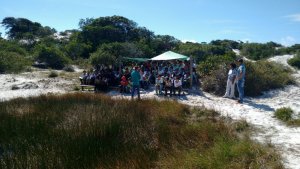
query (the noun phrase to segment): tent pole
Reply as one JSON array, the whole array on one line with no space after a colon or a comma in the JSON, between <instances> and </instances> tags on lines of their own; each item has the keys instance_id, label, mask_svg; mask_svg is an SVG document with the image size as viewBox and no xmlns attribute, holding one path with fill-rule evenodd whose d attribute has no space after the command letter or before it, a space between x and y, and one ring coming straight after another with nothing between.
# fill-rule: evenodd
<instances>
[{"instance_id":1,"label":"tent pole","mask_svg":"<svg viewBox=\"0 0 300 169\"><path fill-rule=\"evenodd\" d=\"M190 59L190 89L192 89L193 81L193 75L192 77L193 69L193 60L191 56Z\"/></svg>"},{"instance_id":2,"label":"tent pole","mask_svg":"<svg viewBox=\"0 0 300 169\"><path fill-rule=\"evenodd\" d=\"M121 77L122 70L121 66L122 64L122 60L120 60L119 63L119 74Z\"/></svg>"}]
</instances>

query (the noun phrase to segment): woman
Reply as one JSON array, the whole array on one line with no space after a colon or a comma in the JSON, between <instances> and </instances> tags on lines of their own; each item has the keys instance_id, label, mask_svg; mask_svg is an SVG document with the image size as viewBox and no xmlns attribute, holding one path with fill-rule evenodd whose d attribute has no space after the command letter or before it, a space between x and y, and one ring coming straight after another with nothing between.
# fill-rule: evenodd
<instances>
[{"instance_id":1,"label":"woman","mask_svg":"<svg viewBox=\"0 0 300 169\"><path fill-rule=\"evenodd\" d=\"M226 91L225 95L222 97L226 98L230 98L234 99L235 98L234 93L235 95L235 82L236 84L235 80L237 75L236 65L235 63L231 63L230 65L230 69L228 73L228 77Z\"/></svg>"}]
</instances>

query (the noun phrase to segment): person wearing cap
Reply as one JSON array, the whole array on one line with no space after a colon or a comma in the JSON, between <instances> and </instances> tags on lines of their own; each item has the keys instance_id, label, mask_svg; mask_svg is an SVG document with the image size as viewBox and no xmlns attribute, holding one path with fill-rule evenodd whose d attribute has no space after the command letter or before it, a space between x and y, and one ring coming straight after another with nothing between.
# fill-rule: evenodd
<instances>
[{"instance_id":1,"label":"person wearing cap","mask_svg":"<svg viewBox=\"0 0 300 169\"><path fill-rule=\"evenodd\" d=\"M237 85L239 96L238 104L239 103L243 103L244 91L245 78L246 70L245 66L243 62L243 59L239 59L238 62L239 67L238 68L237 73L238 71L237 76Z\"/></svg>"},{"instance_id":2,"label":"person wearing cap","mask_svg":"<svg viewBox=\"0 0 300 169\"><path fill-rule=\"evenodd\" d=\"M141 77L139 72L138 71L138 67L135 67L132 72L131 75L132 89L131 93L131 97L133 100L135 90L137 90L138 98L139 100L140 98L140 83Z\"/></svg>"}]
</instances>

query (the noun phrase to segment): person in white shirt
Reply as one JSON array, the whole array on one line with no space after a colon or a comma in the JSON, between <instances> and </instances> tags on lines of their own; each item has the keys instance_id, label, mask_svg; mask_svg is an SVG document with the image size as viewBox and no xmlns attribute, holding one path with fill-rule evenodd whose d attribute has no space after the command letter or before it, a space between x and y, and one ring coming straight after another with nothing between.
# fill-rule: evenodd
<instances>
[{"instance_id":1,"label":"person in white shirt","mask_svg":"<svg viewBox=\"0 0 300 169\"><path fill-rule=\"evenodd\" d=\"M228 78L227 82L226 91L225 95L222 97L227 98L233 98L231 99L235 98L235 87L237 74L236 65L235 63L231 63L230 65L230 69L228 73Z\"/></svg>"},{"instance_id":2,"label":"person in white shirt","mask_svg":"<svg viewBox=\"0 0 300 169\"><path fill-rule=\"evenodd\" d=\"M156 77L155 86L156 94L159 95L157 94L161 95L162 94L163 84L163 76L162 78L159 74L157 78Z\"/></svg>"},{"instance_id":3,"label":"person in white shirt","mask_svg":"<svg viewBox=\"0 0 300 169\"><path fill-rule=\"evenodd\" d=\"M178 91L178 96L180 96L182 88L182 82L179 77L175 77L177 78L174 80L174 90L173 88L174 95L176 95L176 91Z\"/></svg>"}]
</instances>

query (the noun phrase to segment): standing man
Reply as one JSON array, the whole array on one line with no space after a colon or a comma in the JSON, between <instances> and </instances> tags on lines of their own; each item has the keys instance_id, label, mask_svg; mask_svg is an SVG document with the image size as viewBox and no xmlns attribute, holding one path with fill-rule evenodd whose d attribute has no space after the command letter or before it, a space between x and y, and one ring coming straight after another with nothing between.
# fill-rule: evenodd
<instances>
[{"instance_id":1,"label":"standing man","mask_svg":"<svg viewBox=\"0 0 300 169\"><path fill-rule=\"evenodd\" d=\"M131 74L132 88L131 97L133 100L135 90L137 90L138 98L140 101L140 82L141 78L140 74L138 70L138 69L137 65L132 72Z\"/></svg>"},{"instance_id":2,"label":"standing man","mask_svg":"<svg viewBox=\"0 0 300 169\"><path fill-rule=\"evenodd\" d=\"M239 68L238 66L237 82L237 86L239 94L239 98L238 103L243 103L244 92L245 76L246 70L245 66L243 62L243 59L239 59L238 62Z\"/></svg>"}]
</instances>

